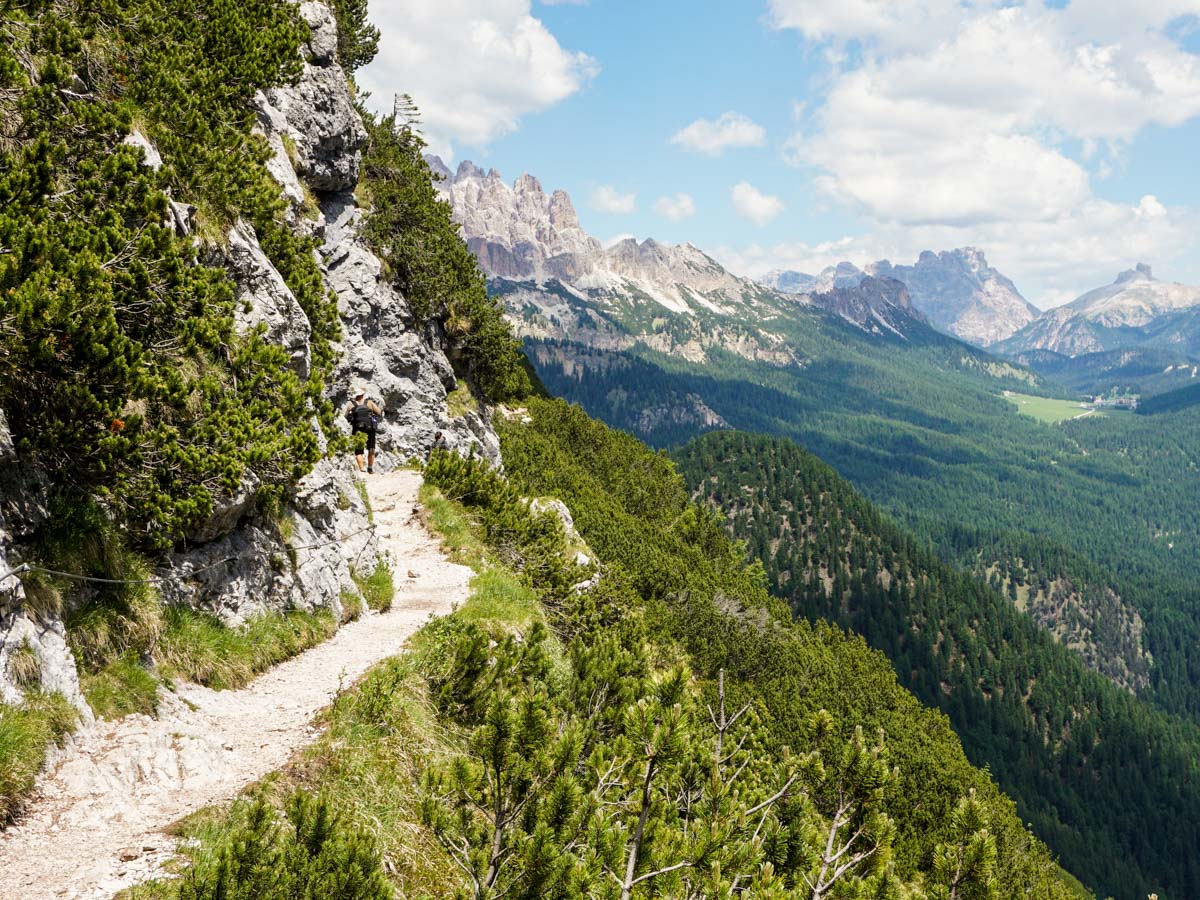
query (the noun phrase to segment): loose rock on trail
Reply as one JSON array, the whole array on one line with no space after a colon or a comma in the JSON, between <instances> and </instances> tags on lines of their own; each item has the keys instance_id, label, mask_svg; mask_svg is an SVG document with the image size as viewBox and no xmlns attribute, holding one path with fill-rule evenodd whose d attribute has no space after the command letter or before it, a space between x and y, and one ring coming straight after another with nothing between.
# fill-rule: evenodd
<instances>
[{"instance_id":1,"label":"loose rock on trail","mask_svg":"<svg viewBox=\"0 0 1200 900\"><path fill-rule=\"evenodd\" d=\"M366 478L381 549L389 554L397 585L394 606L385 614L370 613L340 629L332 639L266 672L241 691L216 691L187 683L165 696L157 719L139 715L116 722L101 722L76 736L52 774L45 778L24 818L0 835L0 898L30 900L49 898L103 898L156 876L162 863L174 856L174 841L162 831L186 815L210 805L231 800L248 785L285 764L291 755L315 739L313 718L341 688L348 687L375 663L401 652L405 641L433 615L441 615L467 599L471 570L448 560L414 514L421 475L401 470Z\"/></svg>"}]
</instances>

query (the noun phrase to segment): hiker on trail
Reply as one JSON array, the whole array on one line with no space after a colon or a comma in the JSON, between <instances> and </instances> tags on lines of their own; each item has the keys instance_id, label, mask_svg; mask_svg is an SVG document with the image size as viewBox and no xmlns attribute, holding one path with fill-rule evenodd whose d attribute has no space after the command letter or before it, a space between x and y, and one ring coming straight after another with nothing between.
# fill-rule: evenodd
<instances>
[{"instance_id":1,"label":"hiker on trail","mask_svg":"<svg viewBox=\"0 0 1200 900\"><path fill-rule=\"evenodd\" d=\"M449 451L449 444L442 431L436 431L433 443L427 455L427 459L432 457L434 451Z\"/></svg>"},{"instance_id":2,"label":"hiker on trail","mask_svg":"<svg viewBox=\"0 0 1200 900\"><path fill-rule=\"evenodd\" d=\"M352 401L346 406L345 417L351 426L353 436L361 433L366 435L367 460L365 470L369 474L373 474L376 452L377 427L382 414L382 408L372 399L367 398L364 391L360 390L355 393ZM364 462L362 449L357 449L355 455L357 466L360 472L364 470Z\"/></svg>"}]
</instances>

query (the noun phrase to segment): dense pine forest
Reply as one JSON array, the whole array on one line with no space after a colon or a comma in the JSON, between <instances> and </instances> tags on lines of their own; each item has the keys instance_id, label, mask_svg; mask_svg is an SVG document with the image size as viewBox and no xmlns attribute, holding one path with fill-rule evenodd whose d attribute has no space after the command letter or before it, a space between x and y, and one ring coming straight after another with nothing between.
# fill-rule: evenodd
<instances>
[{"instance_id":1,"label":"dense pine forest","mask_svg":"<svg viewBox=\"0 0 1200 900\"><path fill-rule=\"evenodd\" d=\"M750 556L762 565L769 589L804 620L838 622L889 655L902 682L928 705L946 712L973 762L985 766L1017 801L1020 814L1059 852L1068 868L1085 876L1095 889L1121 898L1161 890L1165 896L1191 896L1200 890L1197 846L1200 817L1200 729L1150 709L1083 666L1076 656L979 579L944 564L927 546L902 529L817 458L786 439L717 432L688 444L675 455L693 493L722 514L732 535L745 542Z\"/></svg>"},{"instance_id":2,"label":"dense pine forest","mask_svg":"<svg viewBox=\"0 0 1200 900\"><path fill-rule=\"evenodd\" d=\"M551 342L525 341L541 377L552 393L582 404L591 414L662 447L675 446L714 426L662 411L704 403L728 428L790 437L821 458L946 559L966 568L1039 563L1033 578L1088 585L1096 595L1113 590L1145 620L1141 641L1154 662L1140 696L1164 710L1196 718L1200 713L1200 600L1193 577L1200 560L1200 517L1193 499L1200 491L1200 469L1195 450L1200 434L1200 412L1194 407L1151 417L1119 412L1050 426L1020 414L1001 391L1050 390L1017 379L1035 376L946 337L919 328L908 339L869 334L815 310L799 317L787 337L805 363L783 368L711 349L702 365L642 349L616 353Z\"/></svg>"}]
</instances>

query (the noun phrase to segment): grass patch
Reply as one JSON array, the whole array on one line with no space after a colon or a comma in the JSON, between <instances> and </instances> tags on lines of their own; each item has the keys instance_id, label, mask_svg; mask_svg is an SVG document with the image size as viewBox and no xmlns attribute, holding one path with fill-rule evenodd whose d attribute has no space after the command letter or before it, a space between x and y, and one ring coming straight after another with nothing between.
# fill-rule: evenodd
<instances>
[{"instance_id":1,"label":"grass patch","mask_svg":"<svg viewBox=\"0 0 1200 900\"><path fill-rule=\"evenodd\" d=\"M99 671L80 674L80 686L85 698L98 718L105 719L115 719L137 713L153 716L157 713L159 680L139 662L136 654L131 653L108 664Z\"/></svg>"},{"instance_id":2,"label":"grass patch","mask_svg":"<svg viewBox=\"0 0 1200 900\"><path fill-rule=\"evenodd\" d=\"M1019 412L1048 424L1056 424L1063 421L1088 415L1089 416L1104 415L1100 412L1093 412L1079 401L1041 397L1013 392L1004 392L1005 399L1016 406Z\"/></svg>"},{"instance_id":3,"label":"grass patch","mask_svg":"<svg viewBox=\"0 0 1200 900\"><path fill-rule=\"evenodd\" d=\"M368 577L352 570L352 577L359 589L368 607L377 612L387 612L391 607L394 599L395 591L394 580L392 571L386 562L380 560L372 573Z\"/></svg>"},{"instance_id":4,"label":"grass patch","mask_svg":"<svg viewBox=\"0 0 1200 900\"><path fill-rule=\"evenodd\" d=\"M479 412L479 404L465 383L461 380L455 389L447 395L446 401L448 417L457 418L465 415L470 412Z\"/></svg>"},{"instance_id":5,"label":"grass patch","mask_svg":"<svg viewBox=\"0 0 1200 900\"><path fill-rule=\"evenodd\" d=\"M0 825L6 824L20 811L24 798L32 788L49 746L61 744L62 738L73 727L78 713L60 693L48 694L34 691L27 694L24 702L18 706L0 704Z\"/></svg>"},{"instance_id":6,"label":"grass patch","mask_svg":"<svg viewBox=\"0 0 1200 900\"><path fill-rule=\"evenodd\" d=\"M20 577L25 593L25 599L22 604L24 610L34 618L44 622L60 616L63 610L63 600L61 591L58 586L42 573L31 571Z\"/></svg>"},{"instance_id":7,"label":"grass patch","mask_svg":"<svg viewBox=\"0 0 1200 900\"><path fill-rule=\"evenodd\" d=\"M195 682L217 689L237 688L246 684L258 673L303 651L332 636L338 626L331 612L323 610L315 613L291 612L284 615L264 615L251 619L243 628L227 628L215 616L186 609L170 609L166 611L166 627L158 642L154 655L162 673L167 676Z\"/></svg>"},{"instance_id":8,"label":"grass patch","mask_svg":"<svg viewBox=\"0 0 1200 900\"><path fill-rule=\"evenodd\" d=\"M164 611L157 593L148 586L139 584L138 590L125 591L120 595L98 596L66 620L67 639L81 671L85 673L98 673L110 664L131 654L139 655L156 644L164 630Z\"/></svg>"},{"instance_id":9,"label":"grass patch","mask_svg":"<svg viewBox=\"0 0 1200 900\"><path fill-rule=\"evenodd\" d=\"M363 599L361 595L348 590L343 589L340 593L340 601L342 609L342 616L341 620L343 624L359 619L363 613L364 607Z\"/></svg>"},{"instance_id":10,"label":"grass patch","mask_svg":"<svg viewBox=\"0 0 1200 900\"><path fill-rule=\"evenodd\" d=\"M449 499L438 488L424 483L419 490L419 498L423 508L423 518L426 525L441 538L441 548L454 561L468 566L479 573L487 566L487 553L486 546L478 529L467 511L459 504Z\"/></svg>"},{"instance_id":11,"label":"grass patch","mask_svg":"<svg viewBox=\"0 0 1200 900\"><path fill-rule=\"evenodd\" d=\"M41 659L27 637L16 650L10 653L6 668L10 680L24 691L36 688L41 682Z\"/></svg>"},{"instance_id":12,"label":"grass patch","mask_svg":"<svg viewBox=\"0 0 1200 900\"><path fill-rule=\"evenodd\" d=\"M491 568L475 576L471 582L471 594L469 600L454 615L458 618L484 626L496 626L524 630L535 621L543 618L542 609L533 590L526 586L516 574L501 568Z\"/></svg>"}]
</instances>

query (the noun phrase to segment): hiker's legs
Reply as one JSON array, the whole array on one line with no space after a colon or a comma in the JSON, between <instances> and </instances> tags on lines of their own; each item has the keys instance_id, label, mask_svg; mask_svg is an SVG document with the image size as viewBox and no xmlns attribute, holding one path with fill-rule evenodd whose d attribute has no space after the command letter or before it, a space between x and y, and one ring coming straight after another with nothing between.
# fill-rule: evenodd
<instances>
[{"instance_id":1,"label":"hiker's legs","mask_svg":"<svg viewBox=\"0 0 1200 900\"><path fill-rule=\"evenodd\" d=\"M376 455L374 450L370 450L368 454L367 460L368 472L373 472L375 464L375 457Z\"/></svg>"},{"instance_id":2,"label":"hiker's legs","mask_svg":"<svg viewBox=\"0 0 1200 900\"><path fill-rule=\"evenodd\" d=\"M368 454L367 473L373 473L374 469L376 450L376 433L374 430L367 432L367 440L366 447Z\"/></svg>"},{"instance_id":3,"label":"hiker's legs","mask_svg":"<svg viewBox=\"0 0 1200 900\"><path fill-rule=\"evenodd\" d=\"M360 472L365 470L363 453L359 452L355 454L355 458L357 467Z\"/></svg>"}]
</instances>

